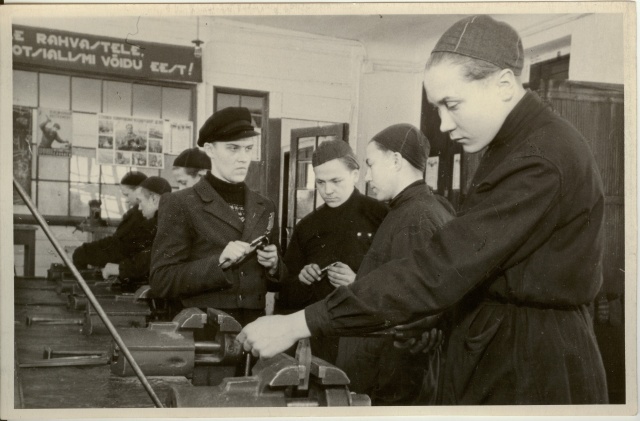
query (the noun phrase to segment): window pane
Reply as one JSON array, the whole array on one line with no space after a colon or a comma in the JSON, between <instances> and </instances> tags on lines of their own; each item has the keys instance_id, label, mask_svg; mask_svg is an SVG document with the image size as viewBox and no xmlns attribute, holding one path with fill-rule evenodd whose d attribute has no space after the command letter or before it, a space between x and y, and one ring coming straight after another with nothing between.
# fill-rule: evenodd
<instances>
[{"instance_id":1,"label":"window pane","mask_svg":"<svg viewBox=\"0 0 640 421\"><path fill-rule=\"evenodd\" d=\"M103 113L112 115L131 116L131 84L127 83L107 81L103 81Z\"/></svg>"},{"instance_id":2,"label":"window pane","mask_svg":"<svg viewBox=\"0 0 640 421\"><path fill-rule=\"evenodd\" d=\"M40 102L39 103L39 107L63 110L70 110L70 78L67 76L54 75L48 74L40 74L39 93Z\"/></svg>"},{"instance_id":3,"label":"window pane","mask_svg":"<svg viewBox=\"0 0 640 421\"><path fill-rule=\"evenodd\" d=\"M124 199L119 186L111 185L102 185L100 200L102 201L102 215L103 219L119 219L127 210Z\"/></svg>"},{"instance_id":4,"label":"window pane","mask_svg":"<svg viewBox=\"0 0 640 421\"><path fill-rule=\"evenodd\" d=\"M94 183L98 183L100 174L99 170L100 168L96 163L96 154L95 149L74 148L70 160L70 182Z\"/></svg>"},{"instance_id":5,"label":"window pane","mask_svg":"<svg viewBox=\"0 0 640 421\"><path fill-rule=\"evenodd\" d=\"M249 109L252 114L257 114L261 115L263 111L263 97L242 96L241 101L241 106Z\"/></svg>"},{"instance_id":6,"label":"window pane","mask_svg":"<svg viewBox=\"0 0 640 421\"><path fill-rule=\"evenodd\" d=\"M162 88L162 118L178 121L190 121L191 117L190 113L191 107L191 91L187 89L166 88Z\"/></svg>"},{"instance_id":7,"label":"window pane","mask_svg":"<svg viewBox=\"0 0 640 421\"><path fill-rule=\"evenodd\" d=\"M127 172L133 169L128 166L106 165L100 166L101 170L101 183L110 184L119 184L121 180Z\"/></svg>"},{"instance_id":8,"label":"window pane","mask_svg":"<svg viewBox=\"0 0 640 421\"><path fill-rule=\"evenodd\" d=\"M68 215L68 208L69 186L67 182L54 182L40 181L38 188L39 199L38 204L38 208L43 215L53 215L64 216Z\"/></svg>"},{"instance_id":9,"label":"window pane","mask_svg":"<svg viewBox=\"0 0 640 421\"><path fill-rule=\"evenodd\" d=\"M236 107L240 105L240 99L239 95L227 94L222 93L218 93L216 98L217 100L217 111L229 107Z\"/></svg>"},{"instance_id":10,"label":"window pane","mask_svg":"<svg viewBox=\"0 0 640 421\"><path fill-rule=\"evenodd\" d=\"M102 81L95 79L72 77L72 110L98 113L101 112L101 97Z\"/></svg>"},{"instance_id":11,"label":"window pane","mask_svg":"<svg viewBox=\"0 0 640 421\"><path fill-rule=\"evenodd\" d=\"M99 186L96 184L71 183L70 188L70 210L71 216L78 216L87 217L89 214L89 200L98 199L99 193Z\"/></svg>"},{"instance_id":12,"label":"window pane","mask_svg":"<svg viewBox=\"0 0 640 421\"><path fill-rule=\"evenodd\" d=\"M133 84L133 115L137 117L156 118L161 118L162 92L160 87L147 85Z\"/></svg>"},{"instance_id":13,"label":"window pane","mask_svg":"<svg viewBox=\"0 0 640 421\"><path fill-rule=\"evenodd\" d=\"M96 141L96 137L98 130L98 119L97 114L90 114L74 112L72 117L73 125L73 131L72 144L74 147L93 148L95 155Z\"/></svg>"},{"instance_id":14,"label":"window pane","mask_svg":"<svg viewBox=\"0 0 640 421\"><path fill-rule=\"evenodd\" d=\"M69 157L46 155L41 155L38 157L39 173L39 179L67 181L69 178Z\"/></svg>"},{"instance_id":15,"label":"window pane","mask_svg":"<svg viewBox=\"0 0 640 421\"><path fill-rule=\"evenodd\" d=\"M38 73L14 70L13 73L13 104L34 107L38 107L37 80L37 74Z\"/></svg>"}]
</instances>

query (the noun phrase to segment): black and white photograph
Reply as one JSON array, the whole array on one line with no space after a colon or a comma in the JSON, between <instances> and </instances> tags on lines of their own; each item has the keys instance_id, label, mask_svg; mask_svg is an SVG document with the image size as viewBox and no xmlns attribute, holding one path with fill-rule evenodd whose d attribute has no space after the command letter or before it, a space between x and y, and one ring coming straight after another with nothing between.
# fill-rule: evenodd
<instances>
[{"instance_id":1,"label":"black and white photograph","mask_svg":"<svg viewBox=\"0 0 640 421\"><path fill-rule=\"evenodd\" d=\"M0 124L3 145L14 133L13 183L2 177L1 227L13 226L13 248L3 233L0 260L3 333L1 419L66 418L362 417L527 416L637 416L637 363L636 5L630 2L474 3L345 3L253 4L7 6L0 9L0 86L3 91ZM33 156L39 148L64 148L70 159ZM13 161L2 153L2 168Z\"/></svg>"}]
</instances>

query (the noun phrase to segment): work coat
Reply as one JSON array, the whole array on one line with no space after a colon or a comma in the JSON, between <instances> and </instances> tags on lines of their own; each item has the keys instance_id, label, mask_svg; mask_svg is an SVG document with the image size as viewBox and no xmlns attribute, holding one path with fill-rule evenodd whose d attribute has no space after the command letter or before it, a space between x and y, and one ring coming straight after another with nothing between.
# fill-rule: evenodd
<instances>
[{"instance_id":1,"label":"work coat","mask_svg":"<svg viewBox=\"0 0 640 421\"><path fill-rule=\"evenodd\" d=\"M245 260L226 269L219 268L219 256L230 241L240 240L248 243L266 233L271 218L273 225L268 236L271 243L277 245L278 229L276 209L272 201L246 188L245 193L245 219L244 223L209 183L205 177L191 187L162 197L158 214L158 232L152 249L150 286L153 293L160 298L179 298L185 307L264 310L265 306L265 296L268 282L277 282L279 272L273 277L268 276L266 269L258 263L255 252Z\"/></svg>"}]
</instances>

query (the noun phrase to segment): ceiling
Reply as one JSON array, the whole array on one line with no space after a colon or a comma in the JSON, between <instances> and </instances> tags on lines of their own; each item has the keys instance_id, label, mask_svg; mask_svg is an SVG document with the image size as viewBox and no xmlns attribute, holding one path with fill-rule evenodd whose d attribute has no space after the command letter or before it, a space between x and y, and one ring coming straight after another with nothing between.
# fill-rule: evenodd
<instances>
[{"instance_id":1,"label":"ceiling","mask_svg":"<svg viewBox=\"0 0 640 421\"><path fill-rule=\"evenodd\" d=\"M281 16L227 16L225 19L251 24L336 38L360 42L364 45L370 55L391 56L395 50L399 57L406 53L408 48L417 52L418 56L427 55L437 40L448 27L466 15L453 15L414 14L410 15L331 15L297 16L293 15ZM502 15L492 15L497 19L507 22L523 35L534 33L540 28L547 27L557 21L565 21L578 18L580 14L506 14ZM415 56L407 59L421 59Z\"/></svg>"}]
</instances>

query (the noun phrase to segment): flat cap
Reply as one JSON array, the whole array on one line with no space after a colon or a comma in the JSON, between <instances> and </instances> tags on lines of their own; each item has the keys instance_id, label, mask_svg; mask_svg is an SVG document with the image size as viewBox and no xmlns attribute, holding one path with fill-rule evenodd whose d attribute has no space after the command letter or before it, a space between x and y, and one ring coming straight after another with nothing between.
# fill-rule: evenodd
<instances>
[{"instance_id":1,"label":"flat cap","mask_svg":"<svg viewBox=\"0 0 640 421\"><path fill-rule=\"evenodd\" d=\"M173 166L176 167L192 168L201 169L211 170L211 161L208 155L203 151L196 147L187 149L180 153L173 162Z\"/></svg>"},{"instance_id":2,"label":"flat cap","mask_svg":"<svg viewBox=\"0 0 640 421\"><path fill-rule=\"evenodd\" d=\"M475 15L463 19L453 24L440 38L432 52L449 52L489 62L503 69L511 69L515 75L520 75L523 67L524 57L522 42L517 32L506 23L498 21L487 15Z\"/></svg>"},{"instance_id":3,"label":"flat cap","mask_svg":"<svg viewBox=\"0 0 640 421\"><path fill-rule=\"evenodd\" d=\"M124 175L119 184L133 187L137 187L141 182L148 178L144 173L137 171L131 171Z\"/></svg>"},{"instance_id":4,"label":"flat cap","mask_svg":"<svg viewBox=\"0 0 640 421\"><path fill-rule=\"evenodd\" d=\"M139 187L142 187L154 193L161 195L165 193L168 193L172 191L171 187L168 181L162 177L156 176L149 177L141 183L140 183Z\"/></svg>"},{"instance_id":5,"label":"flat cap","mask_svg":"<svg viewBox=\"0 0 640 421\"><path fill-rule=\"evenodd\" d=\"M252 137L260 134L254 130L252 123L251 115L248 109L244 107L228 107L216 112L210 117L206 121L199 131L199 137L197 141L197 146L202 146L206 143L221 141L229 141Z\"/></svg>"},{"instance_id":6,"label":"flat cap","mask_svg":"<svg viewBox=\"0 0 640 421\"><path fill-rule=\"evenodd\" d=\"M343 158L353 162L358 169L359 165L356 157L352 149L346 141L340 140L329 140L320 144L313 153L312 158L312 165L314 168L334 159Z\"/></svg>"},{"instance_id":7,"label":"flat cap","mask_svg":"<svg viewBox=\"0 0 640 421\"><path fill-rule=\"evenodd\" d=\"M428 140L424 134L418 129L412 125L403 123L390 126L373 136L372 140L382 145L390 151L399 153L405 159L413 166L421 171L425 171L427 159L430 151L430 145Z\"/></svg>"}]
</instances>

